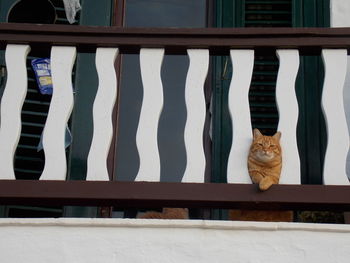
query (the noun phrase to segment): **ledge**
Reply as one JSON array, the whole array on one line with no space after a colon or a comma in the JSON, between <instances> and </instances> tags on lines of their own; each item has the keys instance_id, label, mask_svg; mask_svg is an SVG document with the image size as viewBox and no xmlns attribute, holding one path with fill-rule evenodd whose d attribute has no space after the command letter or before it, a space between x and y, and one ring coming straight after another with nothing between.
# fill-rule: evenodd
<instances>
[{"instance_id":1,"label":"ledge","mask_svg":"<svg viewBox=\"0 0 350 263\"><path fill-rule=\"evenodd\" d=\"M89 228L94 227L102 227L123 228L127 227L134 228L167 228L172 229L176 228L191 229L205 229L228 230L259 231L306 231L350 233L350 225L342 224L326 224L304 223L266 222L254 222L232 221L206 220L180 220L158 219L116 219L112 218L108 219L94 218L0 218L0 228L3 227L85 227Z\"/></svg>"},{"instance_id":2,"label":"ledge","mask_svg":"<svg viewBox=\"0 0 350 263\"><path fill-rule=\"evenodd\" d=\"M316 224L282 223L214 221L178 220L84 219L66 218L58 219L0 219L0 252L2 256L2 262L7 263L27 262L32 263L44 262L59 263L65 262L84 263L94 263L98 262L109 263L121 262L125 263L142 262L170 263L174 262L197 263L226 262L267 262L272 263L289 262L312 263L327 262L348 263L350 256L349 242L350 225L326 225Z\"/></svg>"}]
</instances>

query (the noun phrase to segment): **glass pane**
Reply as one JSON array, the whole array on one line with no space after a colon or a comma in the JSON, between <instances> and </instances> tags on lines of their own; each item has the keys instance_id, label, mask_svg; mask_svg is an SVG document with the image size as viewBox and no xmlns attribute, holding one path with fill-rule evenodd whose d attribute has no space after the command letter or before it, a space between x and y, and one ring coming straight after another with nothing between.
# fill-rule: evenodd
<instances>
[{"instance_id":1,"label":"glass pane","mask_svg":"<svg viewBox=\"0 0 350 263\"><path fill-rule=\"evenodd\" d=\"M158 143L161 161L161 181L181 181L186 165L186 155L184 143L184 129L186 118L185 102L184 95L185 81L189 62L187 56L165 56L162 67L161 73L164 91L164 107L160 118L158 130ZM128 181L132 180L136 177L139 167L139 158L135 141L143 94L140 72L139 55L124 55L122 63L122 72L120 92L119 125L117 143L115 179L118 180ZM126 0L126 20L125 22L127 27L206 27L206 0Z\"/></svg>"},{"instance_id":2,"label":"glass pane","mask_svg":"<svg viewBox=\"0 0 350 263\"><path fill-rule=\"evenodd\" d=\"M206 27L206 0L126 0L126 27Z\"/></svg>"}]
</instances>

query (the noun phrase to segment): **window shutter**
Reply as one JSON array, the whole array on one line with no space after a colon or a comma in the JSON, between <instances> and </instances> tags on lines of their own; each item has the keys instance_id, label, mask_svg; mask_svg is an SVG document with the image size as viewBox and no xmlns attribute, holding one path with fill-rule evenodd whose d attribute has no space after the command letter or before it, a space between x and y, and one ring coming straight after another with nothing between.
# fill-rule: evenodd
<instances>
[{"instance_id":1,"label":"window shutter","mask_svg":"<svg viewBox=\"0 0 350 263\"><path fill-rule=\"evenodd\" d=\"M252 81L250 89L249 98L251 110L251 119L253 128L258 128L265 134L273 134L276 130L278 123L278 114L275 99L275 88L279 63L276 56L256 56L254 66ZM276 1L246 0L244 8L245 12L243 25L246 27L292 27L292 0Z\"/></svg>"}]
</instances>

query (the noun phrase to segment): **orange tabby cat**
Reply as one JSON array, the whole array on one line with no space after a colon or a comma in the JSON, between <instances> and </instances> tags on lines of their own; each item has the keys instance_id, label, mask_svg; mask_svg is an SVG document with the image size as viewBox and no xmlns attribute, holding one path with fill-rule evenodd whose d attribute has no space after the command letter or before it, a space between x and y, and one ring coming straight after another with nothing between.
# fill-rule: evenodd
<instances>
[{"instance_id":1,"label":"orange tabby cat","mask_svg":"<svg viewBox=\"0 0 350 263\"><path fill-rule=\"evenodd\" d=\"M153 212L155 211L147 212L139 217L138 215L138 218L145 219L188 219L189 217L187 208L163 208L162 212Z\"/></svg>"},{"instance_id":2,"label":"orange tabby cat","mask_svg":"<svg viewBox=\"0 0 350 263\"><path fill-rule=\"evenodd\" d=\"M272 136L263 136L258 129L254 129L254 138L250 150L248 160L248 166L249 174L253 182L259 184L259 188L264 191L271 187L272 184L278 184L280 176L282 164L282 153L280 143L281 133L279 132ZM293 222L293 211L276 211L254 210L229 210L229 220L248 221L284 222Z\"/></svg>"},{"instance_id":3,"label":"orange tabby cat","mask_svg":"<svg viewBox=\"0 0 350 263\"><path fill-rule=\"evenodd\" d=\"M248 160L248 168L249 174L253 183L259 184L259 188L264 191L271 187L272 184L278 184L280 177L281 170L282 166L282 152L280 144L281 133L279 132L272 136L266 136L262 135L258 129L254 129L253 133L254 135L252 145L251 144Z\"/></svg>"}]
</instances>

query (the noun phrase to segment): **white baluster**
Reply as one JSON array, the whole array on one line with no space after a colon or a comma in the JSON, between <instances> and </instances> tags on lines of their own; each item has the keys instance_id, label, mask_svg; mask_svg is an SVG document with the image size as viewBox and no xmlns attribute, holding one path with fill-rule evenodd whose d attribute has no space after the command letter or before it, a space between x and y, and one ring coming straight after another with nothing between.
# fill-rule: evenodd
<instances>
[{"instance_id":1,"label":"white baluster","mask_svg":"<svg viewBox=\"0 0 350 263\"><path fill-rule=\"evenodd\" d=\"M343 91L347 67L347 50L343 49L336 50L328 49L322 50L322 57L324 62L325 72L325 76L322 97L322 107L325 118L327 130L327 148L324 163L323 182L327 185L341 185L350 184L346 174L346 160L349 147L349 140L348 129L345 114L343 99Z\"/></svg>"},{"instance_id":2,"label":"white baluster","mask_svg":"<svg viewBox=\"0 0 350 263\"><path fill-rule=\"evenodd\" d=\"M204 182L205 162L205 158L203 144L203 133L206 111L206 106L204 92L204 84L208 72L209 60L209 50L197 50L191 49L187 51L190 61L190 63L186 81L185 96L187 112L187 117L184 135L185 145L187 157L187 164L182 181L185 182Z\"/></svg>"},{"instance_id":3,"label":"white baluster","mask_svg":"<svg viewBox=\"0 0 350 263\"><path fill-rule=\"evenodd\" d=\"M109 181L109 177L107 167L107 159L113 134L112 114L117 96L117 80L114 65L118 50L117 48L97 48L96 55L96 65L99 81L99 85L93 107L93 118L94 130L92 142L88 157L87 170L87 180Z\"/></svg>"},{"instance_id":4,"label":"white baluster","mask_svg":"<svg viewBox=\"0 0 350 263\"><path fill-rule=\"evenodd\" d=\"M73 107L72 73L72 70L76 56L76 47L63 47L53 46L51 52L51 69L53 85L53 93L47 119L44 130L43 137L43 146L45 154L45 163L44 170L41 176L40 180L65 180L67 167L66 161L65 144L65 131L67 123Z\"/></svg>"},{"instance_id":5,"label":"white baluster","mask_svg":"<svg viewBox=\"0 0 350 263\"><path fill-rule=\"evenodd\" d=\"M15 179L13 163L14 154L20 137L21 129L21 111L27 91L27 76L26 59L31 47L27 45L7 45L5 55L7 71L8 72L6 85L1 102L1 116L0 139L0 179Z\"/></svg>"},{"instance_id":6,"label":"white baluster","mask_svg":"<svg viewBox=\"0 0 350 263\"><path fill-rule=\"evenodd\" d=\"M139 171L135 180L138 181L160 181L160 162L157 139L158 124L163 105L163 90L161 78L161 67L164 55L164 49L151 49L143 48L140 52L140 63L143 86L143 100L141 110L139 123L136 136L136 143L140 158L140 166Z\"/></svg>"},{"instance_id":7,"label":"white baluster","mask_svg":"<svg viewBox=\"0 0 350 263\"><path fill-rule=\"evenodd\" d=\"M277 50L277 55L279 59L279 68L276 86L276 99L279 115L279 122L278 129L282 134L281 140L282 154L282 169L281 173L280 184L301 184L300 165L300 161L297 144L297 137L296 137L298 117L298 105L295 90L295 83L299 66L299 55L298 50Z\"/></svg>"},{"instance_id":8,"label":"white baluster","mask_svg":"<svg viewBox=\"0 0 350 263\"><path fill-rule=\"evenodd\" d=\"M250 119L250 113L248 96L254 63L254 50L231 50L230 55L231 53L232 66L233 70L229 93L229 111L232 119L233 127L233 134L232 145L228 161L227 178L228 183L251 183L247 166L247 161L250 147L252 140L252 131Z\"/></svg>"}]
</instances>

